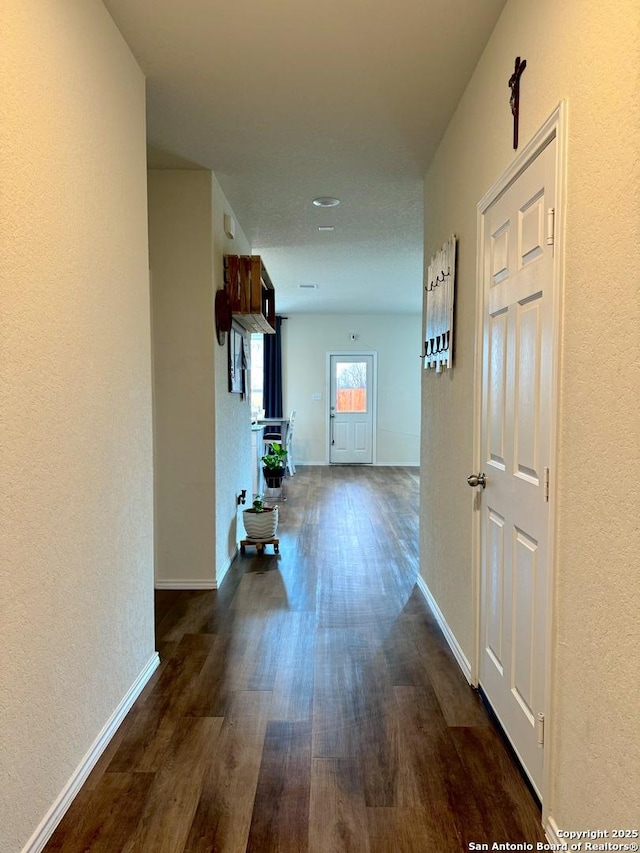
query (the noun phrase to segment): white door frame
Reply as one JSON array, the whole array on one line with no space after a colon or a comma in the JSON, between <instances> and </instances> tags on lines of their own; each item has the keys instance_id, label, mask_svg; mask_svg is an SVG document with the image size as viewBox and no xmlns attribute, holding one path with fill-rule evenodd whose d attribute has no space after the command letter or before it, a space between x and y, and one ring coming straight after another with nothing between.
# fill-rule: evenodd
<instances>
[{"instance_id":1,"label":"white door frame","mask_svg":"<svg viewBox=\"0 0 640 853\"><path fill-rule=\"evenodd\" d=\"M372 433L372 465L376 465L377 455L377 351L353 351L342 350L326 352L326 387L325 391L326 407L326 441L325 464L330 465L331 420L330 416L331 396L331 356L352 358L362 356L372 357L373 367L371 381Z\"/></svg>"},{"instance_id":2,"label":"white door frame","mask_svg":"<svg viewBox=\"0 0 640 853\"><path fill-rule=\"evenodd\" d=\"M550 713L555 675L553 663L555 658L553 593L555 588L557 484L560 369L562 337L562 302L564 254L567 142L566 102L561 102L544 124L504 173L482 198L477 207L476 323L473 474L480 472L483 464L481 448L484 302L484 214L497 198L512 184L555 136L556 142L556 205L555 210L552 305L554 352L552 371L551 435L549 516L548 585L546 631L545 690L545 762L542 787L543 824L547 819L549 811L548 794L551 789L551 755L553 720ZM472 565L473 629L474 647L471 663L472 684L478 687L479 680L481 645L480 629L481 621L481 514L478 504L478 497L475 491L470 499L472 503Z\"/></svg>"}]
</instances>

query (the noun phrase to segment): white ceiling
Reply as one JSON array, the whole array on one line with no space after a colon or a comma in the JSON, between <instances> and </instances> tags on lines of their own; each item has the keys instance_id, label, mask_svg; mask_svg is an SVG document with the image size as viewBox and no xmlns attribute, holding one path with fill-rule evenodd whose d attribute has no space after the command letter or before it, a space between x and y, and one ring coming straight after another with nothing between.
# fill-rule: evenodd
<instances>
[{"instance_id":1,"label":"white ceiling","mask_svg":"<svg viewBox=\"0 0 640 853\"><path fill-rule=\"evenodd\" d=\"M185 161L213 169L255 253L262 255L275 286L278 313L307 312L356 313L403 313L421 310L423 222L422 177L506 0L260 0L103 0L147 77L150 165L175 168ZM340 207L324 210L312 206L312 199L323 194L341 198ZM334 225L332 233L318 232L319 225ZM316 284L318 290L300 290L299 284Z\"/></svg>"}]
</instances>

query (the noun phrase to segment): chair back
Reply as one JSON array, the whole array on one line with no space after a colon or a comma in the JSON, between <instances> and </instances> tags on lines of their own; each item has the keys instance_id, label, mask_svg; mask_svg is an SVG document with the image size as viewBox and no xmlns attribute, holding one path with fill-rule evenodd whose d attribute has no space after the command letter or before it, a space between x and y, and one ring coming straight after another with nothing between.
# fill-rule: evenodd
<instances>
[{"instance_id":1,"label":"chair back","mask_svg":"<svg viewBox=\"0 0 640 853\"><path fill-rule=\"evenodd\" d=\"M292 410L290 414L287 432L287 444L289 443L293 430L294 423L296 415L296 411Z\"/></svg>"},{"instance_id":2,"label":"chair back","mask_svg":"<svg viewBox=\"0 0 640 853\"><path fill-rule=\"evenodd\" d=\"M293 459L292 446L292 440L294 423L296 414L296 410L292 410L290 414L285 448L287 452L287 469L292 477L295 473L295 464Z\"/></svg>"}]
</instances>

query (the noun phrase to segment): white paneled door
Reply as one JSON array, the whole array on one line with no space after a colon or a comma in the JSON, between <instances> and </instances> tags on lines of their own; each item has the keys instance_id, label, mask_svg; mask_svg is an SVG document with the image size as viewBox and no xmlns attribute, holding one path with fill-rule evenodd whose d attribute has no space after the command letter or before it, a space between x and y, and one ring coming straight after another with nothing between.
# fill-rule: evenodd
<instances>
[{"instance_id":1,"label":"white paneled door","mask_svg":"<svg viewBox=\"0 0 640 853\"><path fill-rule=\"evenodd\" d=\"M374 354L329 354L330 384L329 441L329 463L353 464L358 463L373 463L374 361Z\"/></svg>"},{"instance_id":2,"label":"white paneled door","mask_svg":"<svg viewBox=\"0 0 640 853\"><path fill-rule=\"evenodd\" d=\"M555 207L556 139L552 140L483 213L483 287L484 291L481 456L487 487L482 491L481 554L480 684L503 726L535 788L541 793L544 760L543 735L545 696L549 539L549 471L551 464L553 405L554 324L553 273L553 211Z\"/></svg>"}]
</instances>

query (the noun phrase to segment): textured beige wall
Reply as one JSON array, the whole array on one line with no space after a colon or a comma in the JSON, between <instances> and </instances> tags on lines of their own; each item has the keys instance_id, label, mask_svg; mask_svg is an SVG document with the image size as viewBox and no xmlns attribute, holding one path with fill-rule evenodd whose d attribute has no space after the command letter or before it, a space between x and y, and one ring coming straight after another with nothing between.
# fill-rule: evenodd
<instances>
[{"instance_id":1,"label":"textured beige wall","mask_svg":"<svg viewBox=\"0 0 640 853\"><path fill-rule=\"evenodd\" d=\"M245 398L228 392L228 339L224 346L214 345L215 393L216 524L216 577L219 584L231 563L239 541L237 495L243 488L251 496L251 439L250 424L251 416L248 389ZM236 223L236 234L233 240L226 237L223 226L225 213L234 215L214 175L212 184L213 272L213 292L223 288L223 254L249 254L251 249L240 225ZM243 528L240 520L240 534L243 535Z\"/></svg>"},{"instance_id":2,"label":"textured beige wall","mask_svg":"<svg viewBox=\"0 0 640 853\"><path fill-rule=\"evenodd\" d=\"M327 455L326 419L327 415L327 352L374 351L378 353L377 447L377 465L418 465L420 450L420 363L421 318L417 315L339 315L291 314L283 325L284 404L286 412L296 409L294 447L296 463L325 464ZM314 393L321 393L321 401L311 399ZM358 336L356 341L349 340L352 332Z\"/></svg>"},{"instance_id":3,"label":"textured beige wall","mask_svg":"<svg viewBox=\"0 0 640 853\"><path fill-rule=\"evenodd\" d=\"M422 574L467 656L472 656L471 539L471 495L465 481L473 462L473 378L475 293L476 204L513 159L507 83L516 54L528 59L522 80L520 138L525 144L562 99L568 102L569 130L566 247L558 484L558 536L552 761L553 785L545 803L560 828L606 828L640 824L640 694L639 690L640 650L637 609L640 598L638 499L640 431L637 405L640 380L639 150L638 80L640 8L635 0L587 0L572 2L509 0L426 177L426 253L432 252L452 231L460 237L459 285L457 298L456 365L452 375L423 377L423 474L433 485L422 492Z\"/></svg>"},{"instance_id":4,"label":"textured beige wall","mask_svg":"<svg viewBox=\"0 0 640 853\"><path fill-rule=\"evenodd\" d=\"M248 401L228 392L227 344L219 347L215 334L214 305L215 291L223 286L223 253L249 253L249 244L238 225L234 241L224 236L223 215L232 212L212 172L203 170L153 170L149 172L149 217L154 366L154 438L156 526L156 583L165 585L212 586L221 581L236 551L236 496L242 488L250 489L250 413Z\"/></svg>"},{"instance_id":5,"label":"textured beige wall","mask_svg":"<svg viewBox=\"0 0 640 853\"><path fill-rule=\"evenodd\" d=\"M154 654L151 401L145 157L145 94L143 77L103 6L92 0L76 2L4 0L0 6L0 301L0 548L0 851L16 853L23 847L133 683Z\"/></svg>"},{"instance_id":6,"label":"textured beige wall","mask_svg":"<svg viewBox=\"0 0 640 853\"><path fill-rule=\"evenodd\" d=\"M156 532L156 582L196 582L213 584L215 577L215 470L213 436L214 427L213 312L211 235L211 173L206 171L154 171L149 171L149 244L151 283L154 390L154 441Z\"/></svg>"}]
</instances>

